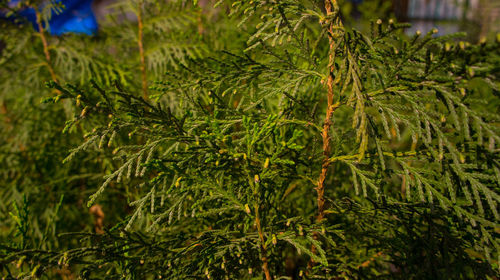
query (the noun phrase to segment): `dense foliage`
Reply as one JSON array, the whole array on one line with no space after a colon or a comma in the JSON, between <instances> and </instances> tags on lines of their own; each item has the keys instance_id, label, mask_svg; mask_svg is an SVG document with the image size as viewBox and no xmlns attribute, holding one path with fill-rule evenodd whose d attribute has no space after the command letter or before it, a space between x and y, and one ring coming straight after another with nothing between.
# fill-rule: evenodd
<instances>
[{"instance_id":1,"label":"dense foliage","mask_svg":"<svg viewBox=\"0 0 500 280\"><path fill-rule=\"evenodd\" d=\"M50 37L43 22L60 8L57 4L37 6L37 1L26 1L38 10L39 30L7 21L0 22L2 49L0 60L1 88L0 181L0 274L6 279L73 279L149 279L494 279L499 272L500 132L499 97L500 41L471 44L459 40L463 34L435 38L436 31L408 36L402 32L408 26L391 20L374 20L365 31L343 24L343 4L333 0L282 0L220 1L204 6L192 1L119 0L96 37L73 35Z\"/></svg>"}]
</instances>

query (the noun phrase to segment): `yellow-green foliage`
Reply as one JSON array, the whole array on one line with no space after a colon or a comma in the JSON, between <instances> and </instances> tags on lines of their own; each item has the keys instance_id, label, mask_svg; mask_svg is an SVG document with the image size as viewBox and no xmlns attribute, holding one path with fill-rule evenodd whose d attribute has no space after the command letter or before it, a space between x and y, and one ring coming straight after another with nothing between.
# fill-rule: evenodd
<instances>
[{"instance_id":1,"label":"yellow-green foliage","mask_svg":"<svg viewBox=\"0 0 500 280\"><path fill-rule=\"evenodd\" d=\"M374 19L367 33L343 26L341 10L333 0L333 12L326 15L323 1L281 0L219 1L213 6L200 7L191 1L143 1L144 35L149 98L142 98L136 22L122 20L123 14L137 13L140 1L120 1L96 38L71 35L49 38L51 62L59 81L51 81L39 36L30 28L1 23L6 31L0 39L6 45L0 57L0 102L6 106L0 118L0 162L4 163L0 179L0 272L7 277L61 277L65 273L92 279L265 279L267 271L272 279L488 279L498 274L500 175L499 86L500 42L467 43L459 41L463 34L435 37L435 29L427 34L404 35L405 24ZM322 138L329 77L333 82L334 111L329 136L331 151L325 159ZM325 160L329 163L326 178L324 219L318 221L316 184Z\"/></svg>"}]
</instances>

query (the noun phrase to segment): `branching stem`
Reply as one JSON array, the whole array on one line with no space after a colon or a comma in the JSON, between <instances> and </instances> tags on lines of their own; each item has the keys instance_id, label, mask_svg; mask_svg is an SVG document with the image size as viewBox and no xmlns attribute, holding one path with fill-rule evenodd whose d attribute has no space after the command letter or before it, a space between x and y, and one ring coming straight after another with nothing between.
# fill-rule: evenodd
<instances>
[{"instance_id":1,"label":"branching stem","mask_svg":"<svg viewBox=\"0 0 500 280\"><path fill-rule=\"evenodd\" d=\"M329 132L332 125L332 117L334 112L339 106L339 104L334 104L334 79L335 65L334 61L335 59L335 38L333 37L334 31L334 24L333 20L329 27L329 73L327 81L327 107L326 114L321 134L322 135L323 149L323 161L320 175L318 181L316 191L317 189L317 202L318 210L317 221L320 222L324 219L324 208L325 200L324 196L325 182L328 168L331 162L330 162L329 158L331 146L330 145L330 136ZM325 0L325 8L328 16L334 14L334 7L337 5L336 0Z\"/></svg>"},{"instance_id":2,"label":"branching stem","mask_svg":"<svg viewBox=\"0 0 500 280\"><path fill-rule=\"evenodd\" d=\"M324 208L325 200L324 196L325 184L328 168L331 162L330 159L330 152L331 148L330 141L330 131L332 124L332 117L334 112L340 105L340 103L334 103L334 83L335 61L335 51L336 47L335 44L334 31L336 28L335 24L341 24L338 19L333 20L328 24L329 50L329 72L327 82L327 107L326 114L321 133L323 145L323 162L316 189L317 193L317 201L318 213L316 219L318 223L322 222L324 215ZM331 17L337 9L337 0L325 0L324 3L327 14L327 17ZM318 232L314 232L313 237L316 241L319 237ZM311 259L308 265L309 269L313 267L314 261ZM316 254L316 248L313 244L311 251Z\"/></svg>"}]
</instances>

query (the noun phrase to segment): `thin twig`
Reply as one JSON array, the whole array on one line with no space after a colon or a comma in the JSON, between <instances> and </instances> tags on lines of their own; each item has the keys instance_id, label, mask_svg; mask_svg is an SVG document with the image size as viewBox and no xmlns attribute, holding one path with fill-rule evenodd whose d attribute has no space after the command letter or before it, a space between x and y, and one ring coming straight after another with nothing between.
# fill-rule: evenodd
<instances>
[{"instance_id":1,"label":"thin twig","mask_svg":"<svg viewBox=\"0 0 500 280\"><path fill-rule=\"evenodd\" d=\"M51 63L51 59L49 50L49 46L46 38L44 32L44 27L43 27L41 14L38 8L34 7L36 17L36 21L38 28L38 33L42 41L44 54L45 54L46 64L47 67L50 73L51 77L53 81L57 82L57 78L54 70Z\"/></svg>"},{"instance_id":2,"label":"thin twig","mask_svg":"<svg viewBox=\"0 0 500 280\"><path fill-rule=\"evenodd\" d=\"M259 204L257 203L256 202L254 206L255 210L255 220L260 240L261 259L262 263L262 269L265 275L266 279L267 280L271 280L272 278L269 270L267 256L267 250L265 240L262 229L260 219L259 208Z\"/></svg>"}]
</instances>

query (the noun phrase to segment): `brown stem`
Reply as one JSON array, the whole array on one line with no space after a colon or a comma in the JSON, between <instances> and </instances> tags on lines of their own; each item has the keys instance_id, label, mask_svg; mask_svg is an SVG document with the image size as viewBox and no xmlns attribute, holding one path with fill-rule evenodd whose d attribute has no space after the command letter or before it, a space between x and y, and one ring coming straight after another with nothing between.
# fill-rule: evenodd
<instances>
[{"instance_id":1,"label":"brown stem","mask_svg":"<svg viewBox=\"0 0 500 280\"><path fill-rule=\"evenodd\" d=\"M333 28L333 23L331 23L329 27L329 49L330 47L329 56L329 73L327 83L327 108L322 130L323 152L323 160L321 172L318 180L317 191L317 198L318 212L317 221L320 222L324 219L324 207L325 201L324 197L325 181L328 168L330 163L329 158L331 146L330 145L330 136L329 132L332 125L332 115L339 105L333 103L334 97L334 76L335 66L334 62L335 58L335 41L332 35L334 33ZM334 12L334 5L336 5L336 0L325 0L325 8L328 16Z\"/></svg>"},{"instance_id":2,"label":"brown stem","mask_svg":"<svg viewBox=\"0 0 500 280\"><path fill-rule=\"evenodd\" d=\"M143 24L142 13L143 1L141 0L139 1L137 17L138 21L138 43L140 59L140 66L142 82L142 91L143 97L144 99L148 99L147 84L147 78L146 71L145 58L143 42Z\"/></svg>"},{"instance_id":3,"label":"brown stem","mask_svg":"<svg viewBox=\"0 0 500 280\"><path fill-rule=\"evenodd\" d=\"M267 256L267 251L266 247L265 240L262 229L260 219L259 208L259 204L255 202L254 206L255 210L255 220L260 240L261 262L262 260L262 269L265 275L266 279L267 280L271 280L272 278L269 270Z\"/></svg>"},{"instance_id":4,"label":"brown stem","mask_svg":"<svg viewBox=\"0 0 500 280\"><path fill-rule=\"evenodd\" d=\"M6 103L5 99L4 101L3 99L2 104L0 107L0 114L5 115L5 122L8 123L11 121L9 117L8 116L8 109Z\"/></svg>"},{"instance_id":5,"label":"brown stem","mask_svg":"<svg viewBox=\"0 0 500 280\"><path fill-rule=\"evenodd\" d=\"M95 218L95 232L98 234L104 234L104 229L103 231L104 223L103 225L105 215L100 204L94 204L89 210L90 214L92 214Z\"/></svg>"},{"instance_id":6,"label":"brown stem","mask_svg":"<svg viewBox=\"0 0 500 280\"><path fill-rule=\"evenodd\" d=\"M323 146L323 162L316 189L317 193L317 200L318 214L316 219L319 224L324 218L324 210L325 200L324 196L325 184L328 168L330 164L330 152L331 148L330 141L330 134L329 134L332 124L332 117L335 110L339 107L339 103L334 104L334 78L335 66L334 62L335 58L335 38L333 37L334 31L334 24L333 22L328 26L329 40L329 73L327 83L327 107L325 119L323 123L322 133L321 131ZM335 5L337 5L336 0L325 0L324 4L328 16L329 15L333 14ZM317 240L320 235L316 232L313 233L313 238ZM311 259L308 265L310 269L314 265L314 261ZM314 255L316 251L314 244L311 249Z\"/></svg>"},{"instance_id":7,"label":"brown stem","mask_svg":"<svg viewBox=\"0 0 500 280\"><path fill-rule=\"evenodd\" d=\"M39 10L35 7L36 22L38 27L38 32L40 37L42 41L44 54L45 54L46 62L47 67L50 73L51 77L53 81L57 82L57 78L55 74L55 72L51 64L51 60L48 43L44 33L44 28L42 22L41 14Z\"/></svg>"}]
</instances>

